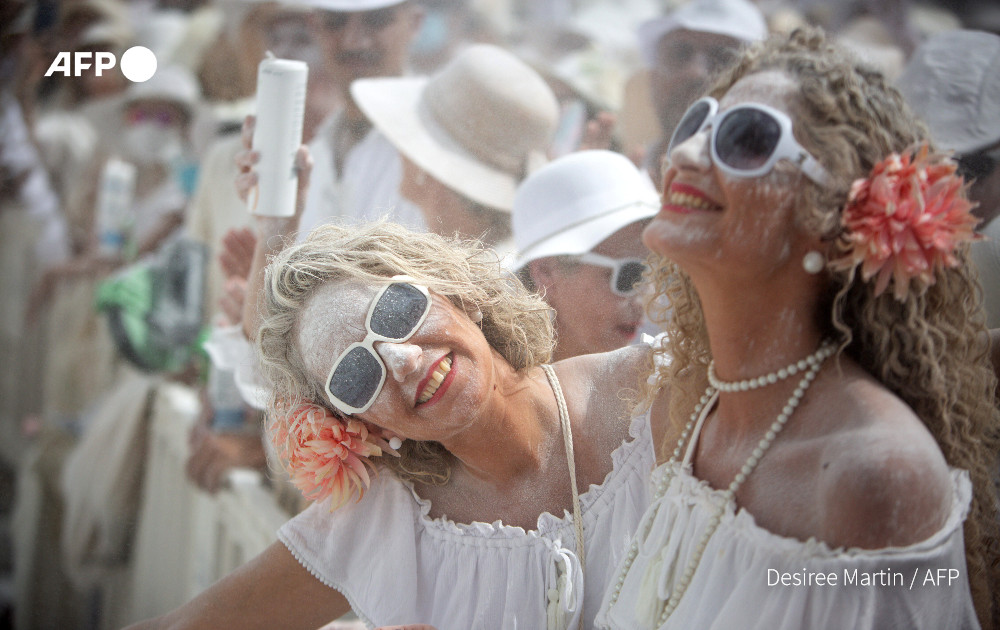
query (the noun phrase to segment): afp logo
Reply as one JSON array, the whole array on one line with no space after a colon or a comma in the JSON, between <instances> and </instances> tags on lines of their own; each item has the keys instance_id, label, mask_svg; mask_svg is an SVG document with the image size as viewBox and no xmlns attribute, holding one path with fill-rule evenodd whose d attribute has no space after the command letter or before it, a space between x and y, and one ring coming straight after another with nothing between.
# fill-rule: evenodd
<instances>
[{"instance_id":1,"label":"afp logo","mask_svg":"<svg viewBox=\"0 0 1000 630\"><path fill-rule=\"evenodd\" d=\"M102 76L103 72L113 69L116 64L116 59L114 54L110 52L77 51L72 53L68 52L59 52L45 73L46 77L56 74L61 74L65 76L81 76L82 72L93 67L96 76ZM144 82L151 78L157 69L157 59L151 50L142 46L133 46L122 54L120 62L120 69L122 73L128 80L138 83Z\"/></svg>"}]
</instances>

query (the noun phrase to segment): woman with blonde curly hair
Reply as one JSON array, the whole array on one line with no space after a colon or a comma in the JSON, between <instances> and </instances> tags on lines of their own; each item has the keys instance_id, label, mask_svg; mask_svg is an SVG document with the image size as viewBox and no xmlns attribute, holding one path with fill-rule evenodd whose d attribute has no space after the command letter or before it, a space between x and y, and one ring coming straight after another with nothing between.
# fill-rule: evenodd
<instances>
[{"instance_id":1,"label":"woman with blonde curly hair","mask_svg":"<svg viewBox=\"0 0 1000 630\"><path fill-rule=\"evenodd\" d=\"M800 30L749 49L704 99L694 103L674 133L663 183L663 208L644 232L644 242L660 259L651 276L659 296L669 296L670 310L657 313L667 332L658 354L669 358L647 393L661 464L653 473L653 500L605 598L597 624L613 628L997 628L998 556L997 463L1000 429L977 281L966 260L975 221L953 162L921 143L927 134L881 75L854 62L814 30Z\"/></svg>"},{"instance_id":2,"label":"woman with blonde curly hair","mask_svg":"<svg viewBox=\"0 0 1000 630\"><path fill-rule=\"evenodd\" d=\"M276 254L266 269L258 342L264 376L272 393L270 434L293 483L314 503L280 529L278 543L181 609L145 627L313 629L352 610L369 626L422 622L445 628L589 628L603 593L648 500L648 476L655 459L647 415L632 419L630 403L618 393L635 385L650 348L630 347L609 354L584 356L548 365L554 343L549 308L502 267L498 256L481 244L412 231L388 222L355 227L320 226L303 241Z\"/></svg>"}]
</instances>

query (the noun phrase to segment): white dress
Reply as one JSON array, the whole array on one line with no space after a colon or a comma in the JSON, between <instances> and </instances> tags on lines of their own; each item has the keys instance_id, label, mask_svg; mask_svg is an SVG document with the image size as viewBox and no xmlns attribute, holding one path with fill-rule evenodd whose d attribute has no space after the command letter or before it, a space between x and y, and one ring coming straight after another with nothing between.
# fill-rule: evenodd
<instances>
[{"instance_id":1,"label":"white dress","mask_svg":"<svg viewBox=\"0 0 1000 630\"><path fill-rule=\"evenodd\" d=\"M440 630L500 629L549 630L576 628L582 612L585 628L589 628L617 564L627 550L639 518L648 504L648 478L655 461L647 413L632 419L630 439L612 453L613 468L600 486L593 485L580 496L586 552L586 576L581 575L571 515L540 514L536 529L529 531L497 522L464 524L428 516L432 504L416 495L411 486L383 469L361 501L330 512L328 501L314 504L282 527L277 536L316 578L345 595L357 615L370 627L411 623L430 623Z\"/></svg>"},{"instance_id":2,"label":"white dress","mask_svg":"<svg viewBox=\"0 0 1000 630\"><path fill-rule=\"evenodd\" d=\"M691 457L706 413L693 431L684 461L660 465L653 473L650 486L655 489L669 469L673 477L662 497L654 497L637 531L640 551L618 588L622 566L616 572L595 623L596 627L617 629L780 630L827 628L862 630L966 630L979 628L967 580L962 526L971 502L972 488L967 472L952 469L953 506L944 526L927 540L909 546L872 550L833 548L813 538L805 541L777 535L757 525L751 514L730 501L678 606L663 625L657 623L664 604L688 564L708 524L723 499L723 493L692 475Z\"/></svg>"}]
</instances>

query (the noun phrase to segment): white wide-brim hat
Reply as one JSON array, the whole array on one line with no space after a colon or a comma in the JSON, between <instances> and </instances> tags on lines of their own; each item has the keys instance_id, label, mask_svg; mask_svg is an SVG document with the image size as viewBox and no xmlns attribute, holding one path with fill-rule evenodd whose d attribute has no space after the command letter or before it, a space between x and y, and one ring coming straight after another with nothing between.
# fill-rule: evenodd
<instances>
[{"instance_id":1,"label":"white wide-brim hat","mask_svg":"<svg viewBox=\"0 0 1000 630\"><path fill-rule=\"evenodd\" d=\"M340 12L359 12L376 10L400 4L408 0L290 0L292 1L279 0L279 4L293 4L317 9Z\"/></svg>"},{"instance_id":2,"label":"white wide-brim hat","mask_svg":"<svg viewBox=\"0 0 1000 630\"><path fill-rule=\"evenodd\" d=\"M909 105L929 126L933 140L939 148L953 150L959 154L973 153L991 147L1000 141L1000 36L982 31L966 30L955 30L934 34L919 45L896 83Z\"/></svg>"},{"instance_id":3,"label":"white wide-brim hat","mask_svg":"<svg viewBox=\"0 0 1000 630\"><path fill-rule=\"evenodd\" d=\"M768 34L767 22L759 8L748 0L692 0L667 15L652 19L639 26L638 33L639 47L643 59L650 67L656 63L656 48L661 38L669 32L680 29L727 36L747 44L764 39Z\"/></svg>"},{"instance_id":4,"label":"white wide-brim hat","mask_svg":"<svg viewBox=\"0 0 1000 630\"><path fill-rule=\"evenodd\" d=\"M551 162L528 177L518 189L514 202L512 217L513 236L518 255L512 266L517 269L538 258L560 255L578 255L589 251L621 229L635 222L655 216L660 206L659 196L649 177L621 154L604 150L588 150L572 153Z\"/></svg>"},{"instance_id":5,"label":"white wide-brim hat","mask_svg":"<svg viewBox=\"0 0 1000 630\"><path fill-rule=\"evenodd\" d=\"M123 108L141 100L159 100L172 102L185 110L189 115L193 114L199 102L200 96L200 88L194 75L183 66L173 64L158 69L149 80L139 83L132 83L125 92L121 100Z\"/></svg>"},{"instance_id":6,"label":"white wide-brim hat","mask_svg":"<svg viewBox=\"0 0 1000 630\"><path fill-rule=\"evenodd\" d=\"M493 45L478 44L467 47L432 77L373 78L356 80L351 86L351 93L356 103L377 128L408 158L433 177L454 191L480 204L507 212L511 210L517 185L532 170L545 162L545 151L556 128L559 110L555 96L542 78L513 54Z\"/></svg>"}]
</instances>

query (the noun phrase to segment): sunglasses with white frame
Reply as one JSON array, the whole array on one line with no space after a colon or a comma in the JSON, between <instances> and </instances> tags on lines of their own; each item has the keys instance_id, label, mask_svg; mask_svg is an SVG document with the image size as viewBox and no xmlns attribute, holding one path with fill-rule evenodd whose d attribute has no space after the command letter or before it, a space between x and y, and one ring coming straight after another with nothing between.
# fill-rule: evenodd
<instances>
[{"instance_id":1,"label":"sunglasses with white frame","mask_svg":"<svg viewBox=\"0 0 1000 630\"><path fill-rule=\"evenodd\" d=\"M382 359L374 347L375 342L400 343L405 342L416 333L430 312L432 300L427 287L417 283L413 278L402 274L388 278L389 282L380 289L373 298L365 319L366 336L362 341L352 343L338 357L332 365L325 383L325 392L329 400L337 409L346 414L362 413L371 407L381 391L388 371ZM417 310L409 309L401 313L387 311L385 324L401 323L403 327L398 332L387 330L377 331L373 329L373 318L379 308L387 308L392 305L383 305L382 301L388 292L399 285L406 285L423 295L423 302L413 304ZM358 393L363 394L363 400L344 400L344 394L351 393L351 387L364 386ZM346 367L348 371L338 374L338 370L349 360L354 362ZM382 329L382 321L375 327ZM338 391L334 391L335 378ZM377 366L379 375L374 371Z\"/></svg>"},{"instance_id":2,"label":"sunglasses with white frame","mask_svg":"<svg viewBox=\"0 0 1000 630\"><path fill-rule=\"evenodd\" d=\"M690 106L675 129L667 153L668 157L676 147L711 125L710 150L713 162L724 173L737 178L752 178L768 174L779 160L786 159L795 164L807 177L820 186L829 187L833 181L827 170L794 138L792 121L786 113L764 104L748 102L738 104L720 113L718 101L711 97L703 97ZM720 141L725 144L720 150Z\"/></svg>"},{"instance_id":3,"label":"sunglasses with white frame","mask_svg":"<svg viewBox=\"0 0 1000 630\"><path fill-rule=\"evenodd\" d=\"M574 257L577 261L585 264L612 269L610 284L612 292L621 296L628 296L633 295L640 280L647 267L644 261L638 258L629 258L617 259L605 256L592 252L587 252Z\"/></svg>"}]
</instances>

